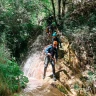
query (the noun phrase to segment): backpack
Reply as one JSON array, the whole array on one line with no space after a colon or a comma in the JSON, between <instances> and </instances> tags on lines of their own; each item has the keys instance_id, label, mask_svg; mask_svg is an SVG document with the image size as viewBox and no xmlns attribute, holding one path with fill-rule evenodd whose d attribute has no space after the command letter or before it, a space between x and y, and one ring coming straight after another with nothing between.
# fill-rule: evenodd
<instances>
[{"instance_id":1,"label":"backpack","mask_svg":"<svg viewBox=\"0 0 96 96\"><path fill-rule=\"evenodd\" d=\"M49 33L49 27L46 28L46 33Z\"/></svg>"},{"instance_id":2,"label":"backpack","mask_svg":"<svg viewBox=\"0 0 96 96\"><path fill-rule=\"evenodd\" d=\"M46 33L49 33L51 30L51 26L48 26L46 29Z\"/></svg>"}]
</instances>

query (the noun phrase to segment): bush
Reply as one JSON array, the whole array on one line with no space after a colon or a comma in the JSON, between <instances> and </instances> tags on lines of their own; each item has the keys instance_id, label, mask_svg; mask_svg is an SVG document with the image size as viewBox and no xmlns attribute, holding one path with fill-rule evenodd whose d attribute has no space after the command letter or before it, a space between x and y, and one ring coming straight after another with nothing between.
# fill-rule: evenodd
<instances>
[{"instance_id":1,"label":"bush","mask_svg":"<svg viewBox=\"0 0 96 96\"><path fill-rule=\"evenodd\" d=\"M23 73L17 63L13 60L11 61L12 60L7 60L6 58L6 64L4 64L0 63L0 80L1 78L0 83L1 86L0 87L1 92L0 90L0 96L9 96L7 95L11 94L15 92L19 92L23 86L23 89L26 85L27 82L28 84L28 78L23 75Z\"/></svg>"}]
</instances>

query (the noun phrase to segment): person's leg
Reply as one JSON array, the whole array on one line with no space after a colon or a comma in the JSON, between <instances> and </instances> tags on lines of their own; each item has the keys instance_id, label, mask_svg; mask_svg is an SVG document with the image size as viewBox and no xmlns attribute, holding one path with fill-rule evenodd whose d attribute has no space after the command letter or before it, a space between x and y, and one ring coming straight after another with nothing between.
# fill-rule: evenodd
<instances>
[{"instance_id":1,"label":"person's leg","mask_svg":"<svg viewBox=\"0 0 96 96\"><path fill-rule=\"evenodd\" d=\"M62 47L61 43L62 43L60 38L58 38L59 40L59 45L61 49Z\"/></svg>"},{"instance_id":2,"label":"person's leg","mask_svg":"<svg viewBox=\"0 0 96 96\"><path fill-rule=\"evenodd\" d=\"M50 62L52 66L53 77L54 81L56 81L55 72L55 63L52 59L51 62Z\"/></svg>"},{"instance_id":3,"label":"person's leg","mask_svg":"<svg viewBox=\"0 0 96 96\"><path fill-rule=\"evenodd\" d=\"M48 66L49 61L49 57L47 56L45 57L44 66L44 70L43 79L44 79L46 75L46 71Z\"/></svg>"}]
</instances>

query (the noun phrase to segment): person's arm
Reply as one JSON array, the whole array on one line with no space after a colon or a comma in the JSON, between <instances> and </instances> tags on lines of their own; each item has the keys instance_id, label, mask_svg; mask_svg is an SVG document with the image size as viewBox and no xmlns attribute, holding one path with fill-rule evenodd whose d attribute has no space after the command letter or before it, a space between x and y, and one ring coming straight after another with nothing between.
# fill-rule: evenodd
<instances>
[{"instance_id":1,"label":"person's arm","mask_svg":"<svg viewBox=\"0 0 96 96\"><path fill-rule=\"evenodd\" d=\"M49 54L49 49L53 46L50 46L46 48L45 51L46 55L51 56L50 52Z\"/></svg>"}]
</instances>

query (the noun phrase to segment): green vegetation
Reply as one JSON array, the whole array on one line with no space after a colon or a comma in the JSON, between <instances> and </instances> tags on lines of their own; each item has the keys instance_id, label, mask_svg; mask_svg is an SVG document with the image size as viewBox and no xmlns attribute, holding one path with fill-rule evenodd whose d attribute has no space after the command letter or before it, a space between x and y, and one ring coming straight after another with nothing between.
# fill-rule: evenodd
<instances>
[{"instance_id":1,"label":"green vegetation","mask_svg":"<svg viewBox=\"0 0 96 96\"><path fill-rule=\"evenodd\" d=\"M0 96L7 96L16 92L18 92L23 88L25 87L28 80L23 74L19 65L20 65L22 61L26 56L31 44L34 42L38 35L43 33L47 24L46 22L48 17L53 14L54 20L53 20L56 24L56 25L60 31L62 31L63 34L68 37L69 42L71 42L73 34L73 33L78 34L76 33L80 34L83 33L89 35L88 39L84 38L82 40L77 38L77 39L79 42L75 47L73 46L78 56L78 59L85 61L80 57L81 55L81 49L84 48L85 52L88 53L87 56L88 58L91 57L93 61L93 62L90 63L93 68L93 71L88 72L89 77L87 78L91 80L91 81L96 80L95 73L96 73L96 69L94 65L96 62L96 49L94 41L95 43L96 21L96 2L95 0L91 0L91 2L88 0L81 0L81 2L78 2L78 0L29 0L0 0ZM67 94L66 90L61 86L58 86L59 90L60 90L66 94ZM89 56L89 49L91 50L92 56ZM77 84L73 87L78 90L78 88ZM80 37L85 37L85 34ZM86 41L85 43L83 42L82 44L82 41ZM80 52L78 51L80 48ZM87 45L90 44L90 46ZM81 45L80 46L80 47L77 46ZM89 48L88 50L86 49Z\"/></svg>"},{"instance_id":2,"label":"green vegetation","mask_svg":"<svg viewBox=\"0 0 96 96\"><path fill-rule=\"evenodd\" d=\"M0 23L0 34L1 34L0 36L2 36L3 33L5 36L6 41L6 45L9 49L11 53L11 56L16 58L17 62L18 60L19 62L21 57L24 57L25 54L23 53L26 53L28 49L28 43L29 39L31 39L33 35L34 38L33 39L37 38L35 36L39 34L40 34L41 30L42 32L42 27L37 25L36 26L37 22L34 21L34 24L33 21L38 17L32 17L33 15L31 17L31 12L32 10L33 14L35 14L33 10L34 10L34 5L30 5L32 2L31 3L28 1L24 3L23 0L15 2L17 1L13 0L8 0L5 2L1 2L2 5L0 11L1 11L0 20L1 20ZM33 33L36 32L36 35ZM40 30L38 33L38 29ZM30 4L29 5L29 6L26 5Z\"/></svg>"},{"instance_id":3,"label":"green vegetation","mask_svg":"<svg viewBox=\"0 0 96 96\"><path fill-rule=\"evenodd\" d=\"M64 86L60 85L58 85L57 88L62 92L65 94L68 94L67 90Z\"/></svg>"},{"instance_id":4,"label":"green vegetation","mask_svg":"<svg viewBox=\"0 0 96 96\"><path fill-rule=\"evenodd\" d=\"M0 95L3 96L7 96L11 94L11 93L18 92L20 91L23 86L23 89L26 85L27 82L28 84L28 78L24 76L23 77L23 73L19 67L15 62L15 61L6 60L6 64L1 64L0 62L0 86L1 84L0 89Z\"/></svg>"},{"instance_id":5,"label":"green vegetation","mask_svg":"<svg viewBox=\"0 0 96 96\"><path fill-rule=\"evenodd\" d=\"M9 96L14 93L16 92L20 92L20 90L26 86L26 83L28 83L28 78L24 76L22 71L20 67L18 65L14 59L14 58L10 60L10 52L8 52L8 49L2 44L0 47L0 96Z\"/></svg>"}]
</instances>

